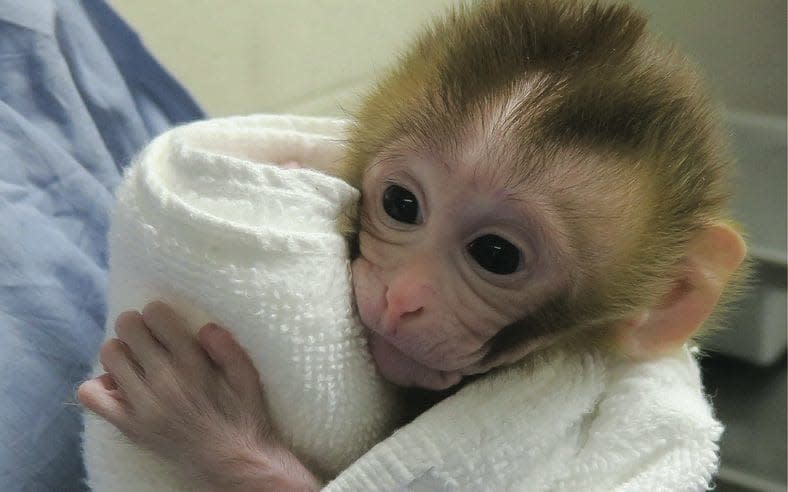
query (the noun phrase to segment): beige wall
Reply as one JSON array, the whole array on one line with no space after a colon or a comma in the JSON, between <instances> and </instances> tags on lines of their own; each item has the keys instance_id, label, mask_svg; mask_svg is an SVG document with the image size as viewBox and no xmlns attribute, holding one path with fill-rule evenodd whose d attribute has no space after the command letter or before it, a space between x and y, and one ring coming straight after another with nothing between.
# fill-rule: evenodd
<instances>
[{"instance_id":1,"label":"beige wall","mask_svg":"<svg viewBox=\"0 0 788 492\"><path fill-rule=\"evenodd\" d=\"M257 112L287 112L321 114L338 114L352 105L356 95L395 55L396 51L423 21L449 4L449 0L407 0L385 1L363 0L116 0L112 4L140 33L146 43L158 57L191 91L208 112L213 116Z\"/></svg>"},{"instance_id":2,"label":"beige wall","mask_svg":"<svg viewBox=\"0 0 788 492\"><path fill-rule=\"evenodd\" d=\"M635 4L650 13L653 27L675 41L700 64L712 88L734 110L786 117L786 29L788 12L786 0L630 0Z\"/></svg>"},{"instance_id":3,"label":"beige wall","mask_svg":"<svg viewBox=\"0 0 788 492\"><path fill-rule=\"evenodd\" d=\"M187 86L211 115L263 112L289 112L319 114L341 114L342 108L351 108L359 91L396 56L397 50L430 15L441 11L453 1L449 0L116 0L111 3L140 33L151 50ZM785 117L786 108L786 0L632 0L651 14L654 27L679 43L700 62L712 86L728 106L737 111L764 113Z\"/></svg>"}]
</instances>

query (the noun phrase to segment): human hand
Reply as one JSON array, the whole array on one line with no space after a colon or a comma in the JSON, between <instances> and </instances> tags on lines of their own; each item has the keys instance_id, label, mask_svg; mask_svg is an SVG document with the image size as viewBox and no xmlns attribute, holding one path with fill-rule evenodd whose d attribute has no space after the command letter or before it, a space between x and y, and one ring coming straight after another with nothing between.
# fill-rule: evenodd
<instances>
[{"instance_id":1,"label":"human hand","mask_svg":"<svg viewBox=\"0 0 788 492\"><path fill-rule=\"evenodd\" d=\"M319 488L317 480L274 436L267 413L257 371L244 351L227 331L213 324L202 327L195 338L189 332L184 322L165 303L155 302L147 305L142 312L128 311L118 317L115 328L118 338L107 341L101 348L100 360L107 373L82 383L77 396L83 405L115 426L133 442L152 451L175 465L186 477L218 490L255 490L282 489L315 490Z\"/></svg>"}]
</instances>

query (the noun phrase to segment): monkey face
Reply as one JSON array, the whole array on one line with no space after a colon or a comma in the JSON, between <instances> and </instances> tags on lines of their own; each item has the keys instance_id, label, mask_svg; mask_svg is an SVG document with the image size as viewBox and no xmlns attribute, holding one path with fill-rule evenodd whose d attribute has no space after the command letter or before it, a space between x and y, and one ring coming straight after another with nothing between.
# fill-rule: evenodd
<instances>
[{"instance_id":1,"label":"monkey face","mask_svg":"<svg viewBox=\"0 0 788 492\"><path fill-rule=\"evenodd\" d=\"M565 275L554 252L561 236L532 195L527 199L526 189L509 187L511 180L496 174L494 165L481 166L472 158L448 160L412 153L386 153L375 160L366 173L362 185L361 226L359 236L360 255L352 264L355 294L360 318L369 331L370 350L382 374L396 384L441 389L454 385L465 375L481 372L489 368L480 366L492 338L505 326L524 317L557 289Z\"/></svg>"},{"instance_id":2,"label":"monkey face","mask_svg":"<svg viewBox=\"0 0 788 492\"><path fill-rule=\"evenodd\" d=\"M362 322L370 329L370 349L383 375L395 383L433 388L449 387L464 376L516 361L540 347L560 342L614 346L633 358L662 353L681 345L710 314L725 282L701 282L696 280L733 277L745 251L740 235L726 224L729 162L721 132L694 70L677 50L662 47L644 31L645 19L621 5L589 9L580 2L553 8L551 2L481 2L466 15L451 15L424 32L394 69L373 88L360 107L348 143L346 179L362 188L358 256L353 265L355 294Z\"/></svg>"}]
</instances>

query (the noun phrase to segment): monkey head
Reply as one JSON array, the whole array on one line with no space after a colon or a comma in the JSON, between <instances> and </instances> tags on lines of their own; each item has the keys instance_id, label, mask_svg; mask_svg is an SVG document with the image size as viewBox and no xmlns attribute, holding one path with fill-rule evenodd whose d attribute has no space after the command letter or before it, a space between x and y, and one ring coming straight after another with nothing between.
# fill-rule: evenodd
<instances>
[{"instance_id":1,"label":"monkey head","mask_svg":"<svg viewBox=\"0 0 788 492\"><path fill-rule=\"evenodd\" d=\"M602 345L636 358L654 357L682 346L708 319L745 256L745 244L726 218L728 159L715 117L692 65L646 32L644 18L626 6L546 0L498 0L456 10L423 34L394 69L378 83L360 107L349 144L346 180L362 189L358 221L358 254L352 266L358 312L369 333L370 350L383 376L397 384L443 390L465 377L516 361L541 348L552 344Z\"/></svg>"}]
</instances>

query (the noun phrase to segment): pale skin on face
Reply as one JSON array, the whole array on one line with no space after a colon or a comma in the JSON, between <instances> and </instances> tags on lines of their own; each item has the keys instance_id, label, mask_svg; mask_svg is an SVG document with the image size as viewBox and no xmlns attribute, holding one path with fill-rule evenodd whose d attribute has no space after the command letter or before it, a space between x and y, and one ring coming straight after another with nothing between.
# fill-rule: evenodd
<instances>
[{"instance_id":1,"label":"pale skin on face","mask_svg":"<svg viewBox=\"0 0 788 492\"><path fill-rule=\"evenodd\" d=\"M457 384L463 376L485 372L482 362L493 336L503 327L520 319L559 287L566 278L553 252L561 247L555 224L533 207L534 194L507 187L506 180L492 172L487 177L474 172L479 163L467 158L453 162L411 153L384 156L370 167L363 181L362 227L359 238L360 256L353 263L353 277L359 314L363 323L370 331L370 349L383 376L397 384L439 390ZM400 203L411 216L393 217L386 211L386 205L395 207ZM540 225L528 228L524 224Z\"/></svg>"}]
</instances>

